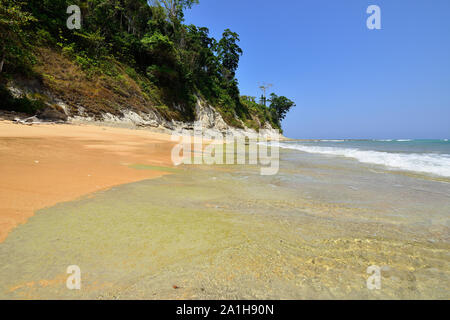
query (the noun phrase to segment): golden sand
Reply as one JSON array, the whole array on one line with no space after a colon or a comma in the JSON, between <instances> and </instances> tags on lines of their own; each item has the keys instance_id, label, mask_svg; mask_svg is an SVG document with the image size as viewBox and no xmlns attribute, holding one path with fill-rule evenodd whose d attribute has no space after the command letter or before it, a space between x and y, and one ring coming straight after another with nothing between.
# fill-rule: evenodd
<instances>
[{"instance_id":1,"label":"golden sand","mask_svg":"<svg viewBox=\"0 0 450 320\"><path fill-rule=\"evenodd\" d=\"M11 230L31 217L36 210L54 205L59 202L73 200L83 195L118 185L161 176L166 172L159 170L136 170L129 166L136 164L146 164L160 167L171 166L170 153L172 146L169 135L140 130L101 127L90 125L42 125L26 126L0 120L0 242L4 241Z\"/></svg>"}]
</instances>

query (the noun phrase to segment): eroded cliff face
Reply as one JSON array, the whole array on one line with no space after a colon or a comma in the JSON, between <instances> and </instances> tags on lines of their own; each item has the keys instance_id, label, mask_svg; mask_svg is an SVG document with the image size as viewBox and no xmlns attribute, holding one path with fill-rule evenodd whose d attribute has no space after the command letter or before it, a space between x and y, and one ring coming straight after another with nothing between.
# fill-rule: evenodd
<instances>
[{"instance_id":1,"label":"eroded cliff face","mask_svg":"<svg viewBox=\"0 0 450 320\"><path fill-rule=\"evenodd\" d=\"M157 131L170 133L175 131L180 133L184 130L193 131L195 126L200 126L206 133L211 135L218 134L228 134L234 136L243 136L256 135L259 133L245 126L243 122L236 117L241 124L242 128L236 128L228 125L218 111L212 106L201 98L198 98L195 108L195 121L189 122L184 121L168 120L157 111L150 109L146 109L142 111L123 106L114 114L107 112L102 112L94 115L82 105L70 105L65 101L55 96L52 92L45 89L36 82L27 83L21 82L20 84L12 82L7 86L12 95L17 98L25 97L44 97L47 108L35 116L42 121L59 121L63 120L72 123L87 123L117 127L138 128L146 128ZM261 130L260 135L267 138L274 139L282 137L278 130L273 129L269 123L265 123Z\"/></svg>"},{"instance_id":2,"label":"eroded cliff face","mask_svg":"<svg viewBox=\"0 0 450 320\"><path fill-rule=\"evenodd\" d=\"M195 126L200 127L206 133L211 135L218 134L229 134L233 136L238 136L259 135L256 131L247 127L241 122L243 128L237 128L229 126L215 108L202 99L198 99L195 111L195 121L189 122L176 121L174 120L168 121L156 111L142 112L125 109L121 110L122 116L106 113L102 114L103 119L100 120L87 115L83 108L79 108L77 114L69 115L69 121L76 123L96 123L114 126L129 127L137 127L154 129L164 132L176 132L180 133L184 130L190 131L194 130ZM266 122L260 133L264 137L273 139L282 137L278 130L272 128L270 124Z\"/></svg>"},{"instance_id":3,"label":"eroded cliff face","mask_svg":"<svg viewBox=\"0 0 450 320\"><path fill-rule=\"evenodd\" d=\"M102 74L98 75L90 75L73 61L57 51L43 48L36 53L38 62L33 68L35 75L30 78L18 76L14 77L8 81L7 87L13 97L39 101L42 108L34 109L37 121L66 121L74 123L92 123L120 127L138 127L165 132L188 130L193 130L196 124L201 124L202 130L208 130L211 134L218 133L227 133L233 135L249 135L258 133L252 128L259 127L263 135L274 138L279 136L278 131L273 129L269 123L261 123L260 119L255 119L256 126L249 128L236 114L233 122L225 121L217 109L199 96L194 107L187 108L180 105L166 105L158 94L158 87L154 86L146 92L140 84L141 79L134 79L122 70L123 66L118 64L117 68L121 71L120 76L114 77Z\"/></svg>"}]
</instances>

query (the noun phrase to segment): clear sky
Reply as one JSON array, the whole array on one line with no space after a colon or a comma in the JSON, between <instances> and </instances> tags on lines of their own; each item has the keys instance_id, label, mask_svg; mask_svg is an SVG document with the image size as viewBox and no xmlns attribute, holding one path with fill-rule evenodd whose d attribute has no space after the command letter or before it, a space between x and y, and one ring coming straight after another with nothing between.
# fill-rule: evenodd
<instances>
[{"instance_id":1,"label":"clear sky","mask_svg":"<svg viewBox=\"0 0 450 320\"><path fill-rule=\"evenodd\" d=\"M209 28L212 36L219 40L224 29L229 28L240 35L240 44L244 52L237 75L242 95L260 96L258 82L274 83L273 93L286 96L297 103L297 107L290 112L283 124L286 136L294 138L450 138L450 0L286 0L282 1L264 0L200 0L200 4L186 12L186 22ZM366 27L367 7L372 4L380 6L382 30L370 30Z\"/></svg>"}]
</instances>

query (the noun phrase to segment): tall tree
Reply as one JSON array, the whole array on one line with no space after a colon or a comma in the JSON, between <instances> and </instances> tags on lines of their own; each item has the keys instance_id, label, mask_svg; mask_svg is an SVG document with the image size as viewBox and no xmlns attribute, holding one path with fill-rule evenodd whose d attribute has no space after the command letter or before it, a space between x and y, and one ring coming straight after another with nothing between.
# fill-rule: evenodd
<instances>
[{"instance_id":1,"label":"tall tree","mask_svg":"<svg viewBox=\"0 0 450 320\"><path fill-rule=\"evenodd\" d=\"M219 58L224 68L223 75L230 81L235 77L235 73L238 67L239 63L240 57L243 53L242 49L241 49L237 43L240 41L238 33L233 32L229 29L225 29L222 39L218 43L217 49Z\"/></svg>"},{"instance_id":2,"label":"tall tree","mask_svg":"<svg viewBox=\"0 0 450 320\"><path fill-rule=\"evenodd\" d=\"M22 49L28 45L26 40L27 36L23 29L29 22L35 20L33 16L29 13L22 11L23 3L10 0L0 0L0 33L1 37L0 48L0 73L2 72L6 59L23 59L27 53Z\"/></svg>"},{"instance_id":3,"label":"tall tree","mask_svg":"<svg viewBox=\"0 0 450 320\"><path fill-rule=\"evenodd\" d=\"M162 5L166 10L167 14L169 18L172 22L176 21L181 21L183 18L183 13L185 9L191 9L194 4L198 4L200 0L154 0L153 2L157 4Z\"/></svg>"},{"instance_id":4,"label":"tall tree","mask_svg":"<svg viewBox=\"0 0 450 320\"><path fill-rule=\"evenodd\" d=\"M296 106L294 102L287 98L283 96L277 96L277 95L273 93L271 94L271 98L269 101L271 102L270 107L271 110L275 112L278 118L278 122L285 119L286 115L292 107Z\"/></svg>"}]
</instances>

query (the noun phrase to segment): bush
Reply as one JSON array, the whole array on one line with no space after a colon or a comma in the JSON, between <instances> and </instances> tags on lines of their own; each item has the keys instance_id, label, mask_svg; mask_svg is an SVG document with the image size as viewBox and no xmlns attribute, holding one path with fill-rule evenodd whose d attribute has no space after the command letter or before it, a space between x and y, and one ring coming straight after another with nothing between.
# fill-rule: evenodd
<instances>
[{"instance_id":1,"label":"bush","mask_svg":"<svg viewBox=\"0 0 450 320\"><path fill-rule=\"evenodd\" d=\"M54 45L56 42L54 38L52 36L48 31L43 29L39 29L36 34L36 39L38 44L41 45Z\"/></svg>"},{"instance_id":2,"label":"bush","mask_svg":"<svg viewBox=\"0 0 450 320\"><path fill-rule=\"evenodd\" d=\"M0 85L0 109L9 111L13 111L20 112L32 115L35 115L38 110L45 108L46 104L41 100L31 100L26 97L18 98L13 97L8 89L4 85Z\"/></svg>"},{"instance_id":3,"label":"bush","mask_svg":"<svg viewBox=\"0 0 450 320\"><path fill-rule=\"evenodd\" d=\"M240 101L244 108L248 109L250 114L254 117L258 118L262 126L267 122L275 129L281 129L280 123L279 123L276 112L261 104L256 103L256 98L252 97L245 96L241 96ZM257 129L253 126L257 126L254 121L250 120L248 125L253 128Z\"/></svg>"}]
</instances>

